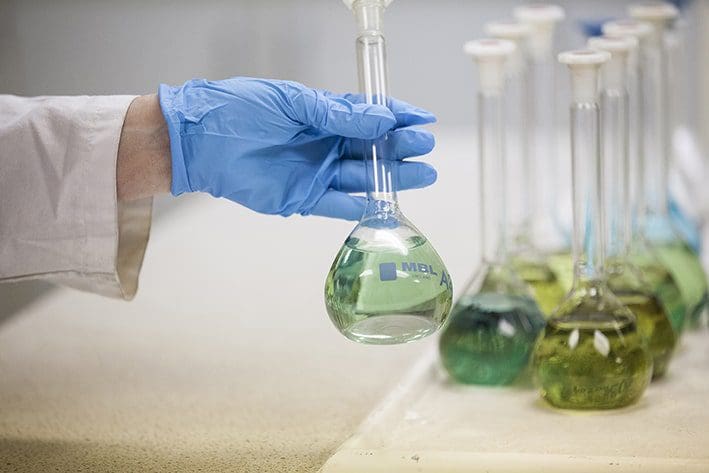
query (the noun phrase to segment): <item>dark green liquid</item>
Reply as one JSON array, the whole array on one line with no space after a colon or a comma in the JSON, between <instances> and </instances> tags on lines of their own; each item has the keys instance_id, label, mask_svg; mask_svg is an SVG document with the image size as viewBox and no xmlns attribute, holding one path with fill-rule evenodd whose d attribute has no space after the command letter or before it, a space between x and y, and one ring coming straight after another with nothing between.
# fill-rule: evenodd
<instances>
[{"instance_id":1,"label":"dark green liquid","mask_svg":"<svg viewBox=\"0 0 709 473\"><path fill-rule=\"evenodd\" d=\"M439 348L443 364L452 378L461 383L489 385L504 385L513 382L525 368L537 337L544 324L543 316L532 299L524 296L514 296L492 293L481 293L473 296L464 296L454 307L440 339Z\"/></svg>"}]
</instances>

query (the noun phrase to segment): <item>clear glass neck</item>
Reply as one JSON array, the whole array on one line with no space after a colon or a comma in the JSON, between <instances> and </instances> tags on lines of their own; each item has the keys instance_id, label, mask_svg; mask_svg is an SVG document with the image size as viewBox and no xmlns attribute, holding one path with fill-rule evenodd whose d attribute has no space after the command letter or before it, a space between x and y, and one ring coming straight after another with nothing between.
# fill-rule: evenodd
<instances>
[{"instance_id":1,"label":"clear glass neck","mask_svg":"<svg viewBox=\"0 0 709 473\"><path fill-rule=\"evenodd\" d=\"M532 221L533 188L530 184L531 165L530 160L530 136L528 131L529 113L533 99L529 85L529 69L527 63L524 59L524 41L517 41L518 49L510 62L508 73L505 106L505 116L506 140L509 145L506 154L506 195L508 196L507 217L509 232L508 237L513 247L524 247L529 243Z\"/></svg>"},{"instance_id":2,"label":"clear glass neck","mask_svg":"<svg viewBox=\"0 0 709 473\"><path fill-rule=\"evenodd\" d=\"M663 217L668 215L668 194L669 162L671 154L671 147L669 133L667 70L667 60L666 53L661 40L655 39L646 43L641 55L643 78L644 107L642 111L644 123L644 205L646 214Z\"/></svg>"},{"instance_id":3,"label":"clear glass neck","mask_svg":"<svg viewBox=\"0 0 709 473\"><path fill-rule=\"evenodd\" d=\"M574 102L571 107L572 180L573 194L573 243L574 265L574 287L590 282L601 281L603 277L603 265L605 257L604 205L601 182L602 176L602 164L600 144L600 116L598 102Z\"/></svg>"},{"instance_id":4,"label":"clear glass neck","mask_svg":"<svg viewBox=\"0 0 709 473\"><path fill-rule=\"evenodd\" d=\"M553 251L563 247L558 224L554 222L553 209L557 209L559 184L557 178L559 174L556 149L556 117L555 62L550 53L548 56L534 56L529 65L529 145L530 181L535 184L529 192L531 212L532 231L535 247L547 251Z\"/></svg>"},{"instance_id":5,"label":"clear glass neck","mask_svg":"<svg viewBox=\"0 0 709 473\"><path fill-rule=\"evenodd\" d=\"M501 91L495 92L478 92L478 130L480 165L479 180L480 195L482 207L481 218L483 261L489 264L505 264L507 257L506 253L505 216L505 154L504 121L504 98Z\"/></svg>"},{"instance_id":6,"label":"clear glass neck","mask_svg":"<svg viewBox=\"0 0 709 473\"><path fill-rule=\"evenodd\" d=\"M601 108L603 115L603 158L604 162L603 173L603 186L606 204L605 212L608 219L606 224L607 238L607 255L617 262L627 259L629 253L632 233L629 180L629 148L628 129L629 109L627 89L622 86L605 88L601 96Z\"/></svg>"},{"instance_id":7,"label":"clear glass neck","mask_svg":"<svg viewBox=\"0 0 709 473\"><path fill-rule=\"evenodd\" d=\"M388 87L386 57L386 42L381 32L382 18L384 8L381 2L361 0L354 4L355 13L360 30L356 43L360 90L367 103L387 106ZM387 150L388 141L386 136L380 139L363 142L363 153L367 175L367 194L368 204L364 216L377 215L381 218L398 212L396 167L390 158L391 154Z\"/></svg>"},{"instance_id":8,"label":"clear glass neck","mask_svg":"<svg viewBox=\"0 0 709 473\"><path fill-rule=\"evenodd\" d=\"M644 101L646 85L644 78L644 70L641 59L644 54L644 46L641 41L637 54L637 59L633 61L628 79L629 101L630 106L629 119L629 182L630 208L632 223L632 236L634 241L642 237L642 230L645 225L646 206L645 201L645 164L646 160L645 151L645 127L644 122L645 106Z\"/></svg>"}]
</instances>

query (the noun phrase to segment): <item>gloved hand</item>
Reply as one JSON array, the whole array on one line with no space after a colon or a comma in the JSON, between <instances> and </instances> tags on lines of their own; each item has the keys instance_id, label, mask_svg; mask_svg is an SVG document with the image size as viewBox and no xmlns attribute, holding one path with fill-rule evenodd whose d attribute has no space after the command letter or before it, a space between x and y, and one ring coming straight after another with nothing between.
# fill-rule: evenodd
<instances>
[{"instance_id":1,"label":"gloved hand","mask_svg":"<svg viewBox=\"0 0 709 473\"><path fill-rule=\"evenodd\" d=\"M296 213L356 220L363 214L366 199L348 194L365 191L366 178L357 140L378 138L389 132L388 148L398 168L399 189L419 188L432 184L436 178L436 171L426 163L404 162L403 158L425 154L431 151L434 145L432 133L408 127L435 122L435 117L428 112L397 100L391 100L390 107L364 104L360 95L337 95L292 82L246 78L233 78L221 81L191 80L180 87L160 86L159 100L169 131L172 160L172 193L176 195L192 191L202 191L237 202L258 212L286 216Z\"/></svg>"}]
</instances>

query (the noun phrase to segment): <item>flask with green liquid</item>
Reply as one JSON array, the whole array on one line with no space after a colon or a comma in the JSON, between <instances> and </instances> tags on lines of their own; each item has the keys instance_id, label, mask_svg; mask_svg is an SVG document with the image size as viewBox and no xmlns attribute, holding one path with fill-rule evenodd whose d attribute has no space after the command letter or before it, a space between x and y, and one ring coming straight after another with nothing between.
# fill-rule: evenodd
<instances>
[{"instance_id":1,"label":"flask with green liquid","mask_svg":"<svg viewBox=\"0 0 709 473\"><path fill-rule=\"evenodd\" d=\"M607 409L623 407L636 402L641 396L649 383L652 372L652 358L646 343L638 328L636 316L613 293L606 283L603 266L605 262L604 213L604 190L601 184L603 165L600 146L600 119L598 97L598 76L600 66L611 58L605 51L584 50L561 53L558 60L569 67L572 79L571 132L574 279L571 291L547 321L544 331L535 348L533 359L534 376L542 397L553 406L566 409Z\"/></svg>"},{"instance_id":2,"label":"flask with green liquid","mask_svg":"<svg viewBox=\"0 0 709 473\"><path fill-rule=\"evenodd\" d=\"M676 281L688 310L688 317L696 321L706 307L708 294L706 276L699 257L681 235L670 217L668 201L669 171L672 158L671 127L669 102L672 98L668 78L671 72L666 39L668 27L678 16L678 9L671 3L654 1L634 4L629 7L629 13L634 19L648 23L652 26L643 57L643 78L645 85L645 159L646 215L643 229L646 240L656 250L658 257Z\"/></svg>"},{"instance_id":3,"label":"flask with green liquid","mask_svg":"<svg viewBox=\"0 0 709 473\"><path fill-rule=\"evenodd\" d=\"M627 84L628 57L637 47L637 38L604 36L589 39L588 48L608 52L612 57L602 68L601 110L603 117L603 157L604 165L602 179L604 183L607 245L607 257L605 266L607 283L612 292L635 314L641 335L646 339L653 359L653 377L659 377L665 374L676 344L678 336L671 323L671 312L662 297L631 260L632 229L630 206L631 202L629 184L629 104Z\"/></svg>"},{"instance_id":4,"label":"flask with green liquid","mask_svg":"<svg viewBox=\"0 0 709 473\"><path fill-rule=\"evenodd\" d=\"M530 354L543 324L543 316L530 293L528 287L519 277L509 263L506 250L505 183L504 87L505 83L505 62L515 50L515 44L507 40L485 39L466 43L465 52L473 58L478 67L480 86L478 94L478 142L480 158L481 220L482 265L476 275L469 283L454 307L439 340L439 349L443 366L454 380L469 384L502 385L514 382L527 367Z\"/></svg>"},{"instance_id":5,"label":"flask with green liquid","mask_svg":"<svg viewBox=\"0 0 709 473\"><path fill-rule=\"evenodd\" d=\"M519 235L514 238L516 244L510 248L510 258L517 272L531 287L537 303L547 317L565 295L566 291L562 286L556 273L550 265L550 258L555 254L564 253L568 247L568 238L563 233L566 207L560 203L569 200L558 195L567 195L569 187L560 170L557 153L557 132L556 128L554 38L556 26L565 16L564 9L557 5L544 3L533 3L517 6L514 11L515 20L528 27L525 52L528 62L526 77L520 77L526 85L527 93L522 102L514 105L527 116L527 131L530 137L527 156L529 172L526 177L527 186L525 200L531 206L527 225Z\"/></svg>"},{"instance_id":6,"label":"flask with green liquid","mask_svg":"<svg viewBox=\"0 0 709 473\"><path fill-rule=\"evenodd\" d=\"M362 151L367 171L367 205L361 220L348 237L338 253L327 276L325 287L325 304L331 320L340 332L348 338L361 343L376 344L392 344L409 342L435 333L444 323L452 305L452 283L445 265L429 241L403 214L398 204L396 167L388 152L386 136L379 140L362 143ZM359 30L356 44L361 91L367 103L387 105L388 85L386 71L385 44L382 28L383 10L392 0L344 0L356 15Z\"/></svg>"}]
</instances>

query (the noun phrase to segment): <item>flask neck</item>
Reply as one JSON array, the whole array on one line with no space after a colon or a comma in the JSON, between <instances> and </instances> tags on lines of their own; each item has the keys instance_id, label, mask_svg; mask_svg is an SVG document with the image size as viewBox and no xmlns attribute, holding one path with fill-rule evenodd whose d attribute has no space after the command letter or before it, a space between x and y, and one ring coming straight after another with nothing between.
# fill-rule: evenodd
<instances>
[{"instance_id":1,"label":"flask neck","mask_svg":"<svg viewBox=\"0 0 709 473\"><path fill-rule=\"evenodd\" d=\"M529 190L532 231L536 245L546 248L556 245L545 244L540 238L541 235L549 235L549 238L556 238L558 230L551 222L551 216L557 187L556 180L557 166L555 116L556 105L555 92L555 79L553 58L551 54L533 58L529 64L529 92L528 96L529 160L531 180L536 184Z\"/></svg>"},{"instance_id":2,"label":"flask neck","mask_svg":"<svg viewBox=\"0 0 709 473\"><path fill-rule=\"evenodd\" d=\"M644 144L643 149L644 163L644 203L645 215L665 217L669 214L667 188L668 190L669 166L671 152L668 110L667 63L666 53L660 40L648 41L643 50L642 58L643 92L643 134Z\"/></svg>"},{"instance_id":3,"label":"flask neck","mask_svg":"<svg viewBox=\"0 0 709 473\"><path fill-rule=\"evenodd\" d=\"M601 107L603 115L603 154L604 164L601 178L606 201L606 209L607 253L609 258L624 260L629 256L632 233L632 219L630 206L629 169L629 155L628 122L629 118L628 107L628 94L623 82L611 87L606 87L601 95Z\"/></svg>"},{"instance_id":4,"label":"flask neck","mask_svg":"<svg viewBox=\"0 0 709 473\"><path fill-rule=\"evenodd\" d=\"M645 199L646 192L645 173L646 162L645 149L645 107L644 100L646 87L641 58L644 53L645 42L641 41L638 46L635 59L631 64L631 72L629 80L630 98L629 142L630 154L630 187L632 230L632 236L634 243L640 239L646 220L646 208Z\"/></svg>"},{"instance_id":5,"label":"flask neck","mask_svg":"<svg viewBox=\"0 0 709 473\"><path fill-rule=\"evenodd\" d=\"M575 286L591 281L603 280L603 265L605 257L604 204L601 182L602 176L602 163L600 149L600 116L598 103L590 101L575 101L571 107L572 178L573 194L573 246L575 275L574 280Z\"/></svg>"},{"instance_id":6,"label":"flask neck","mask_svg":"<svg viewBox=\"0 0 709 473\"><path fill-rule=\"evenodd\" d=\"M480 159L479 186L481 193L480 197L482 206L480 227L482 231L482 253L484 262L490 264L503 264L507 260L505 227L506 223L505 213L506 207L505 173L506 169L505 156L505 141L503 133L504 119L504 99L501 89L482 91L478 93L478 141Z\"/></svg>"},{"instance_id":7,"label":"flask neck","mask_svg":"<svg viewBox=\"0 0 709 473\"><path fill-rule=\"evenodd\" d=\"M366 103L388 106L388 83L386 59L386 43L381 31L384 2L372 0L357 0L353 7L359 28L359 33L356 44L360 91ZM385 136L376 140L366 140L361 144L367 176L367 193L368 203L365 215L374 213L378 214L398 213L396 168L388 148L388 140Z\"/></svg>"},{"instance_id":8,"label":"flask neck","mask_svg":"<svg viewBox=\"0 0 709 473\"><path fill-rule=\"evenodd\" d=\"M530 158L529 114L533 98L530 93L529 82L529 71L523 55L523 42L519 40L518 49L512 59L512 66L508 68L508 83L505 104L505 126L508 138L507 142L512 146L507 151L506 184L511 183L520 187L515 193L510 186L506 186L508 199L514 198L514 202L509 202L507 218L510 223L511 234L507 235L513 245L527 244L532 230L532 219L534 196L531 175L533 164Z\"/></svg>"}]
</instances>

